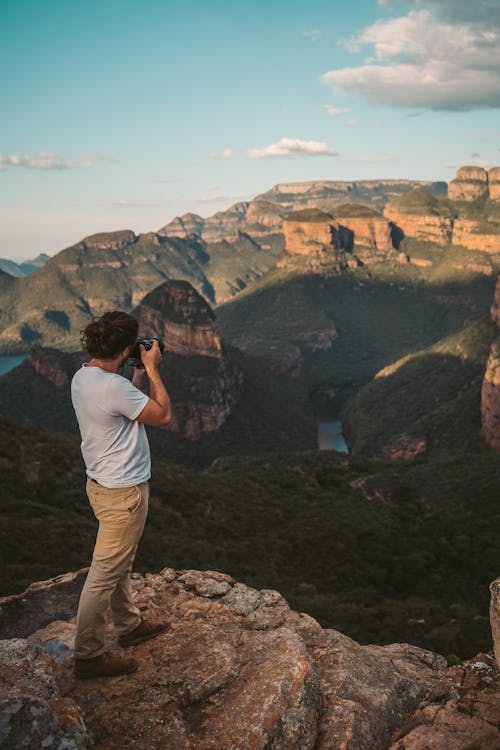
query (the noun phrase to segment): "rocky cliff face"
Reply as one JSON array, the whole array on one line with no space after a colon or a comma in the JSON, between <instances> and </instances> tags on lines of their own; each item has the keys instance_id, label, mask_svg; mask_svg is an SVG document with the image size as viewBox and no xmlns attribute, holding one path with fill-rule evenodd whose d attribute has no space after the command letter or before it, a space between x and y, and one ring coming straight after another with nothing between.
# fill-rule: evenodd
<instances>
[{"instance_id":1,"label":"rocky cliff face","mask_svg":"<svg viewBox=\"0 0 500 750\"><path fill-rule=\"evenodd\" d=\"M488 171L488 178L489 194L491 199L496 201L500 199L500 167L494 167Z\"/></svg>"},{"instance_id":2,"label":"rocky cliff face","mask_svg":"<svg viewBox=\"0 0 500 750\"><path fill-rule=\"evenodd\" d=\"M30 351L27 362L28 366L46 380L56 386L56 388L61 389L69 385L72 376L76 370L84 361L88 360L88 356L82 352L71 354L66 354L54 349L35 346Z\"/></svg>"},{"instance_id":3,"label":"rocky cliff face","mask_svg":"<svg viewBox=\"0 0 500 750\"><path fill-rule=\"evenodd\" d=\"M500 332L497 341L493 343L488 359L482 387L481 401L482 431L486 442L493 448L500 451ZM500 274L497 279L494 301L491 310L492 319L500 330Z\"/></svg>"},{"instance_id":4,"label":"rocky cliff face","mask_svg":"<svg viewBox=\"0 0 500 750\"><path fill-rule=\"evenodd\" d=\"M460 245L471 250L477 250L493 254L500 253L500 232L488 232L481 229L479 222L468 219L456 219L453 226L452 243L456 245Z\"/></svg>"},{"instance_id":5,"label":"rocky cliff face","mask_svg":"<svg viewBox=\"0 0 500 750\"><path fill-rule=\"evenodd\" d=\"M209 305L187 281L166 282L149 294L134 312L139 321L140 336L158 336L164 340L165 348L164 360L160 368L172 400L172 421L164 429L190 440L197 440L204 434L217 431L237 405L243 388L243 375L241 369L225 351L218 332L215 317ZM0 413L23 417L54 429L77 429L71 403L69 389L73 374L89 356L83 352L70 353L51 348L36 346L31 349L28 359L15 370L3 376L0 392ZM27 403L25 396L28 392L33 395L34 403ZM126 368L124 374L131 376L132 368Z\"/></svg>"},{"instance_id":6,"label":"rocky cliff face","mask_svg":"<svg viewBox=\"0 0 500 750\"><path fill-rule=\"evenodd\" d=\"M293 611L278 591L251 588L223 572L165 568L156 574L131 574L134 600L146 619L168 618L170 630L129 650L141 662L137 672L122 677L75 680L72 673L76 605L88 568L30 586L25 593L0 599L0 688L0 742L3 747L70 747L76 750L116 748L195 750L263 750L271 747L282 750L426 750L490 750L500 747L500 686L494 676L492 655L485 654L462 666L447 668L444 657L411 645L363 646L334 630L324 629L310 615ZM107 633L109 646L116 649L117 635L108 616Z\"/></svg>"},{"instance_id":7,"label":"rocky cliff face","mask_svg":"<svg viewBox=\"0 0 500 750\"><path fill-rule=\"evenodd\" d=\"M139 320L139 330L142 337L157 336L162 339L168 351L178 354L207 356L220 358L222 354L222 345L214 314L207 302L188 281L169 281L159 286L145 296L139 305L132 313Z\"/></svg>"},{"instance_id":8,"label":"rocky cliff face","mask_svg":"<svg viewBox=\"0 0 500 750\"><path fill-rule=\"evenodd\" d=\"M393 204L388 204L384 211L384 216L400 228L405 236L433 243L443 246L450 244L453 226L453 223L451 219L444 217L425 214L420 216L413 214L406 213Z\"/></svg>"},{"instance_id":9,"label":"rocky cliff face","mask_svg":"<svg viewBox=\"0 0 500 750\"><path fill-rule=\"evenodd\" d=\"M283 223L283 231L285 238L285 252L291 256L297 255L312 256L319 253L337 255L339 251L346 251L350 253L356 245L366 246L383 251L392 250L391 229L388 221L374 211L363 206L348 204L337 209L334 214L329 214L318 209L308 209L291 213Z\"/></svg>"},{"instance_id":10,"label":"rocky cliff face","mask_svg":"<svg viewBox=\"0 0 500 750\"><path fill-rule=\"evenodd\" d=\"M450 200L469 201L473 201L485 195L488 195L488 174L485 169L475 166L463 166L457 171L456 178L448 184L448 196Z\"/></svg>"}]
</instances>

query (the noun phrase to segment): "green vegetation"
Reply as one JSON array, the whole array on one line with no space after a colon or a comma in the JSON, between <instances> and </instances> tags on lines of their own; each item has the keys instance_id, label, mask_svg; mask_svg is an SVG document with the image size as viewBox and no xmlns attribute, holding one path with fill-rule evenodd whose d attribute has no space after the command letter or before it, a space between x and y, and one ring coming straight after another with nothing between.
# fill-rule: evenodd
<instances>
[{"instance_id":1,"label":"green vegetation","mask_svg":"<svg viewBox=\"0 0 500 750\"><path fill-rule=\"evenodd\" d=\"M427 190L421 187L415 187L407 193L390 202L393 206L403 213L422 215L441 216L447 218L454 218L454 214L447 200L441 200Z\"/></svg>"},{"instance_id":2,"label":"green vegetation","mask_svg":"<svg viewBox=\"0 0 500 750\"><path fill-rule=\"evenodd\" d=\"M307 208L291 212L285 217L286 221L299 222L329 222L333 221L333 216L330 214L317 208Z\"/></svg>"},{"instance_id":3,"label":"green vegetation","mask_svg":"<svg viewBox=\"0 0 500 750\"><path fill-rule=\"evenodd\" d=\"M342 204L334 208L334 215L343 218L383 218L379 212L365 205L359 204L349 203L347 204Z\"/></svg>"},{"instance_id":4,"label":"green vegetation","mask_svg":"<svg viewBox=\"0 0 500 750\"><path fill-rule=\"evenodd\" d=\"M487 316L470 323L461 330L430 347L410 354L381 370L372 381L360 389L344 410L343 417L348 428L350 449L356 452L377 454L403 434L416 437L425 436L428 443L428 452L440 456L474 455L482 449L480 403L481 385L490 348L498 333L496 327Z\"/></svg>"},{"instance_id":5,"label":"green vegetation","mask_svg":"<svg viewBox=\"0 0 500 750\"><path fill-rule=\"evenodd\" d=\"M154 458L150 512L134 568L142 572L156 571L167 564L177 568L215 569L228 572L248 585L279 590L296 610L309 612L325 627L335 628L364 643L406 641L449 655L468 656L491 647L487 614L489 582L498 574L497 515L500 476L499 456L485 450L467 464L460 456L433 461L421 459L411 464L347 457L333 453L272 454L219 460L210 471L197 472ZM77 439L3 419L0 440L2 460L2 525L0 533L0 591L4 594L21 591L28 583L89 565L97 526L84 492L83 472Z\"/></svg>"},{"instance_id":6,"label":"green vegetation","mask_svg":"<svg viewBox=\"0 0 500 750\"><path fill-rule=\"evenodd\" d=\"M265 275L249 289L216 309L223 337L242 350L272 362L280 362L295 347L299 347L304 360L304 380L313 397L319 392L333 389L337 393L328 410L334 415L344 401L385 366L412 352L431 345L461 328L471 315L487 311L493 298L494 278L477 273L460 277L460 272L455 271L441 283L434 268L420 269L410 265L387 261L369 266L369 276L365 268L355 269L347 274L329 278L301 275L300 270L276 269ZM312 352L304 345L304 334L331 329L333 324L338 334L328 350ZM425 279L436 274L436 282L426 284Z\"/></svg>"}]
</instances>

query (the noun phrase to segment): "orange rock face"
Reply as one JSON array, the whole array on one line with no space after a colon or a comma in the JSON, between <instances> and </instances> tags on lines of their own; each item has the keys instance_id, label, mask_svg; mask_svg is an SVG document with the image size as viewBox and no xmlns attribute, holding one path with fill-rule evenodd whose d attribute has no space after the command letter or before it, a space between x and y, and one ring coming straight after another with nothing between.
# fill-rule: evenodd
<instances>
[{"instance_id":1,"label":"orange rock face","mask_svg":"<svg viewBox=\"0 0 500 750\"><path fill-rule=\"evenodd\" d=\"M500 200L500 167L495 167L490 169L488 173L489 193L491 200Z\"/></svg>"},{"instance_id":2,"label":"orange rock face","mask_svg":"<svg viewBox=\"0 0 500 750\"><path fill-rule=\"evenodd\" d=\"M464 166L459 169L457 173L456 179L450 182L448 188L448 197L450 200L471 201L488 194L488 173L482 168L475 166Z\"/></svg>"},{"instance_id":3,"label":"orange rock face","mask_svg":"<svg viewBox=\"0 0 500 750\"><path fill-rule=\"evenodd\" d=\"M348 228L354 235L354 243L382 250L391 250L393 247L391 237L391 228L389 222L383 218L362 218L344 217L340 214L336 214L336 218L340 225Z\"/></svg>"},{"instance_id":4,"label":"orange rock face","mask_svg":"<svg viewBox=\"0 0 500 750\"><path fill-rule=\"evenodd\" d=\"M489 234L476 231L479 225L475 221L464 219L456 219L453 226L452 243L456 245L461 245L471 250L477 250L494 254L500 252L500 234Z\"/></svg>"},{"instance_id":5,"label":"orange rock face","mask_svg":"<svg viewBox=\"0 0 500 750\"><path fill-rule=\"evenodd\" d=\"M287 253L294 255L312 255L317 251L334 250L335 244L339 238L339 225L333 221L315 222L283 221L283 230L285 238L285 245Z\"/></svg>"},{"instance_id":6,"label":"orange rock face","mask_svg":"<svg viewBox=\"0 0 500 750\"><path fill-rule=\"evenodd\" d=\"M222 346L214 315L210 307L203 297L186 281L169 281L158 287L143 298L140 304L133 314L139 321L139 331L142 336L157 336L162 339L167 350L178 354L207 356L220 358L222 354Z\"/></svg>"},{"instance_id":7,"label":"orange rock face","mask_svg":"<svg viewBox=\"0 0 500 750\"><path fill-rule=\"evenodd\" d=\"M403 213L394 206L389 203L384 210L384 216L388 219L396 224L403 232L405 236L430 242L443 246L450 244L453 224L451 219L439 216L411 214Z\"/></svg>"},{"instance_id":8,"label":"orange rock face","mask_svg":"<svg viewBox=\"0 0 500 750\"><path fill-rule=\"evenodd\" d=\"M493 448L500 451L500 350L498 346L493 344L488 360L482 387L481 402L482 424L482 429L484 437L487 443Z\"/></svg>"}]
</instances>

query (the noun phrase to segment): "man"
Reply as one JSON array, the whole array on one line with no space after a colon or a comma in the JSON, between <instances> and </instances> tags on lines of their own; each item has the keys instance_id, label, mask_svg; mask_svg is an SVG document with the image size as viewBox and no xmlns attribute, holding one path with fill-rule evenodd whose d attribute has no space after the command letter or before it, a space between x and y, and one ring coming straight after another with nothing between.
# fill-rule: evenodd
<instances>
[{"instance_id":1,"label":"man","mask_svg":"<svg viewBox=\"0 0 500 750\"><path fill-rule=\"evenodd\" d=\"M158 370L162 357L157 340L149 351L140 345L142 368L136 368L131 382L117 373L128 357L136 341L138 330L138 320L123 312L113 310L94 320L83 331L82 341L91 358L74 375L71 385L71 395L82 437L81 448L87 475L87 495L99 525L92 561L79 601L75 641L75 676L82 678L119 675L135 671L138 667L137 661L118 652L105 650L105 616L109 605L113 622L119 634L118 642L124 648L164 632L170 625L166 622L153 622L142 619L131 595L130 572L148 512L150 468L150 452L144 425L165 426L171 418L170 400ZM140 390L146 373L149 380L149 397Z\"/></svg>"}]
</instances>

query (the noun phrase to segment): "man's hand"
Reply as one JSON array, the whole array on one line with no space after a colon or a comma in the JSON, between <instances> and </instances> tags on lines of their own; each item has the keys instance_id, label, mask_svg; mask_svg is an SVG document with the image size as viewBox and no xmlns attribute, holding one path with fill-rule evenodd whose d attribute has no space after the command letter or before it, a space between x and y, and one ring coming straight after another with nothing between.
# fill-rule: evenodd
<instances>
[{"instance_id":1,"label":"man's hand","mask_svg":"<svg viewBox=\"0 0 500 750\"><path fill-rule=\"evenodd\" d=\"M157 370L162 360L162 354L160 349L158 340L154 339L152 343L152 347L147 351L141 343L139 346L141 361L146 372L148 373L153 370Z\"/></svg>"}]
</instances>

